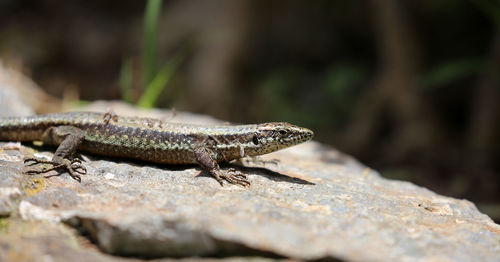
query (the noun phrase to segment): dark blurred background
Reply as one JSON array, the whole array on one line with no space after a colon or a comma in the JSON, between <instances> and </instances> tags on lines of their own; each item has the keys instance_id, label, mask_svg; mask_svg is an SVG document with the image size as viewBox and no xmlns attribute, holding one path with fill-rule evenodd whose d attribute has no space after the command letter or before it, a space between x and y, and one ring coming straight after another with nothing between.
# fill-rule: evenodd
<instances>
[{"instance_id":1,"label":"dark blurred background","mask_svg":"<svg viewBox=\"0 0 500 262\"><path fill-rule=\"evenodd\" d=\"M22 70L50 94L65 100L92 101L97 99L126 101L133 104L169 108L212 115L225 120L243 123L273 121L286 121L314 129L317 140L336 147L379 171L386 177L410 181L445 195L471 200L499 223L500 209L499 119L500 77L500 2L492 0L436 0L335 1L331 0L287 1L245 0L108 1L0 0L0 56L3 62Z\"/></svg>"}]
</instances>

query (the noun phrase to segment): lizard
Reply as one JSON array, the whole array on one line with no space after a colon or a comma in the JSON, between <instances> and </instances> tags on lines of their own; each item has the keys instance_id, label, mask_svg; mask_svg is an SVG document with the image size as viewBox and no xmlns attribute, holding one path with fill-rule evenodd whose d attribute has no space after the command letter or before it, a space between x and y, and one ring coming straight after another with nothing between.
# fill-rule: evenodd
<instances>
[{"instance_id":1,"label":"lizard","mask_svg":"<svg viewBox=\"0 0 500 262\"><path fill-rule=\"evenodd\" d=\"M74 179L81 183L81 176L87 172L80 159L73 156L78 152L86 152L97 155L135 159L160 164L197 164L209 173L223 186L223 181L245 187L251 184L246 175L234 169L222 170L218 163L227 162L249 156L259 156L311 140L314 134L311 130L283 122L274 122L258 124L236 125L202 125L166 122L152 118L118 116L113 113L70 112L20 117L0 117L0 141L40 141L44 144L57 147L51 160L36 158L24 158L25 165L49 164L50 168L28 170L28 174L40 174L55 170L65 171Z\"/></svg>"}]
</instances>

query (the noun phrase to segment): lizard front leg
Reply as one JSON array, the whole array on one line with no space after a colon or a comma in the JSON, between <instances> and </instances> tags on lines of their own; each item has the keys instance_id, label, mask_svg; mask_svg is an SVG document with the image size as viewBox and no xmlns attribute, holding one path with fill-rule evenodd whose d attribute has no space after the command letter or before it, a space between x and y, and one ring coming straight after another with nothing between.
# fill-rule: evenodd
<instances>
[{"instance_id":1,"label":"lizard front leg","mask_svg":"<svg viewBox=\"0 0 500 262\"><path fill-rule=\"evenodd\" d=\"M244 187L252 185L248 180L246 175L240 172L233 169L230 169L226 171L221 170L219 166L215 160L211 156L211 152L209 149L202 147L194 149L195 156L198 163L201 167L215 177L215 178L223 187L223 179L230 183L239 185Z\"/></svg>"},{"instance_id":2,"label":"lizard front leg","mask_svg":"<svg viewBox=\"0 0 500 262\"><path fill-rule=\"evenodd\" d=\"M42 137L42 142L49 144L59 144L53 157L52 160L47 160L35 158L26 158L24 162L30 166L38 164L52 164L51 168L46 168L38 170L30 170L25 173L32 174L39 174L48 172L57 169L65 169L71 177L81 183L81 179L80 175L86 174L86 168L81 165L81 160L73 157L74 153L76 152L77 148L83 141L85 134L83 130L72 126L59 126L57 127L49 127L44 133Z\"/></svg>"}]
</instances>

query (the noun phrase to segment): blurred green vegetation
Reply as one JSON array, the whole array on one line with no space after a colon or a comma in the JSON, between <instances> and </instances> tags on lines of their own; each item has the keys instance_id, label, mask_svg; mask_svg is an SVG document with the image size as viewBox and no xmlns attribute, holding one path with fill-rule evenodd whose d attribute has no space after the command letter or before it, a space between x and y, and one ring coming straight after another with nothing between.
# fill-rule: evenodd
<instances>
[{"instance_id":1,"label":"blurred green vegetation","mask_svg":"<svg viewBox=\"0 0 500 262\"><path fill-rule=\"evenodd\" d=\"M133 85L133 62L131 58L128 58L123 60L120 71L120 80L121 94L122 100L128 103L133 103L133 89L132 91Z\"/></svg>"},{"instance_id":2,"label":"blurred green vegetation","mask_svg":"<svg viewBox=\"0 0 500 262\"><path fill-rule=\"evenodd\" d=\"M287 121L311 127L321 127L325 122L332 126L340 126L348 121L355 106L355 100L361 90L361 84L366 82L368 77L367 71L365 67L361 65L351 64L342 64L340 63L325 70L321 73L313 76L307 76L308 73L298 66L279 69L273 71L259 83L258 88L259 101L263 102L259 110L264 111L268 114L270 113L269 118L283 121ZM315 79L313 83L307 79ZM309 90L307 94L304 94L304 90Z\"/></svg>"},{"instance_id":3,"label":"blurred green vegetation","mask_svg":"<svg viewBox=\"0 0 500 262\"><path fill-rule=\"evenodd\" d=\"M160 17L160 13L162 5L162 0L148 0L146 5L144 17L143 52L142 74L144 87L142 94L136 103L138 107L148 108L152 108L157 105L157 101L162 93L166 88L174 75L182 60L182 55L178 54L172 58L163 66L158 71L158 63L157 59L158 55L157 49L158 29L158 22ZM131 58L127 58L122 63L120 74L120 83L122 100L129 103L134 103L133 92L133 62ZM173 92L168 93L173 95Z\"/></svg>"},{"instance_id":4,"label":"blurred green vegetation","mask_svg":"<svg viewBox=\"0 0 500 262\"><path fill-rule=\"evenodd\" d=\"M473 59L461 59L444 63L432 68L421 76L421 83L422 87L427 88L435 88L442 87L455 82L461 79L472 76L476 75L484 70L483 64L484 62L478 58Z\"/></svg>"},{"instance_id":5,"label":"blurred green vegetation","mask_svg":"<svg viewBox=\"0 0 500 262\"><path fill-rule=\"evenodd\" d=\"M468 0L471 2L480 10L490 19L498 25L496 26L500 26L500 1L477 0L476 0Z\"/></svg>"}]
</instances>

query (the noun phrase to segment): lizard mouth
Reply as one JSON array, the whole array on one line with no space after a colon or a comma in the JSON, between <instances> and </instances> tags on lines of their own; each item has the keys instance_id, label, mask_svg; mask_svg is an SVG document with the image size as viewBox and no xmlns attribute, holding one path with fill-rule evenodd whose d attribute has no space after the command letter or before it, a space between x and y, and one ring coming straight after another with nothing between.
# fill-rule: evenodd
<instances>
[{"instance_id":1,"label":"lizard mouth","mask_svg":"<svg viewBox=\"0 0 500 262\"><path fill-rule=\"evenodd\" d=\"M278 146L285 147L296 145L301 143L306 142L312 139L314 135L313 131L310 130L306 128L297 127L298 130L290 135L277 140L278 144Z\"/></svg>"},{"instance_id":2,"label":"lizard mouth","mask_svg":"<svg viewBox=\"0 0 500 262\"><path fill-rule=\"evenodd\" d=\"M311 130L306 128L302 128L304 129L303 132L302 136L303 142L307 141L312 140L312 139L314 136L314 132Z\"/></svg>"},{"instance_id":3,"label":"lizard mouth","mask_svg":"<svg viewBox=\"0 0 500 262\"><path fill-rule=\"evenodd\" d=\"M305 128L298 128L300 129L295 136L291 138L291 140L296 142L297 144L309 141L310 139L311 141L314 136L314 132L312 130Z\"/></svg>"}]
</instances>

